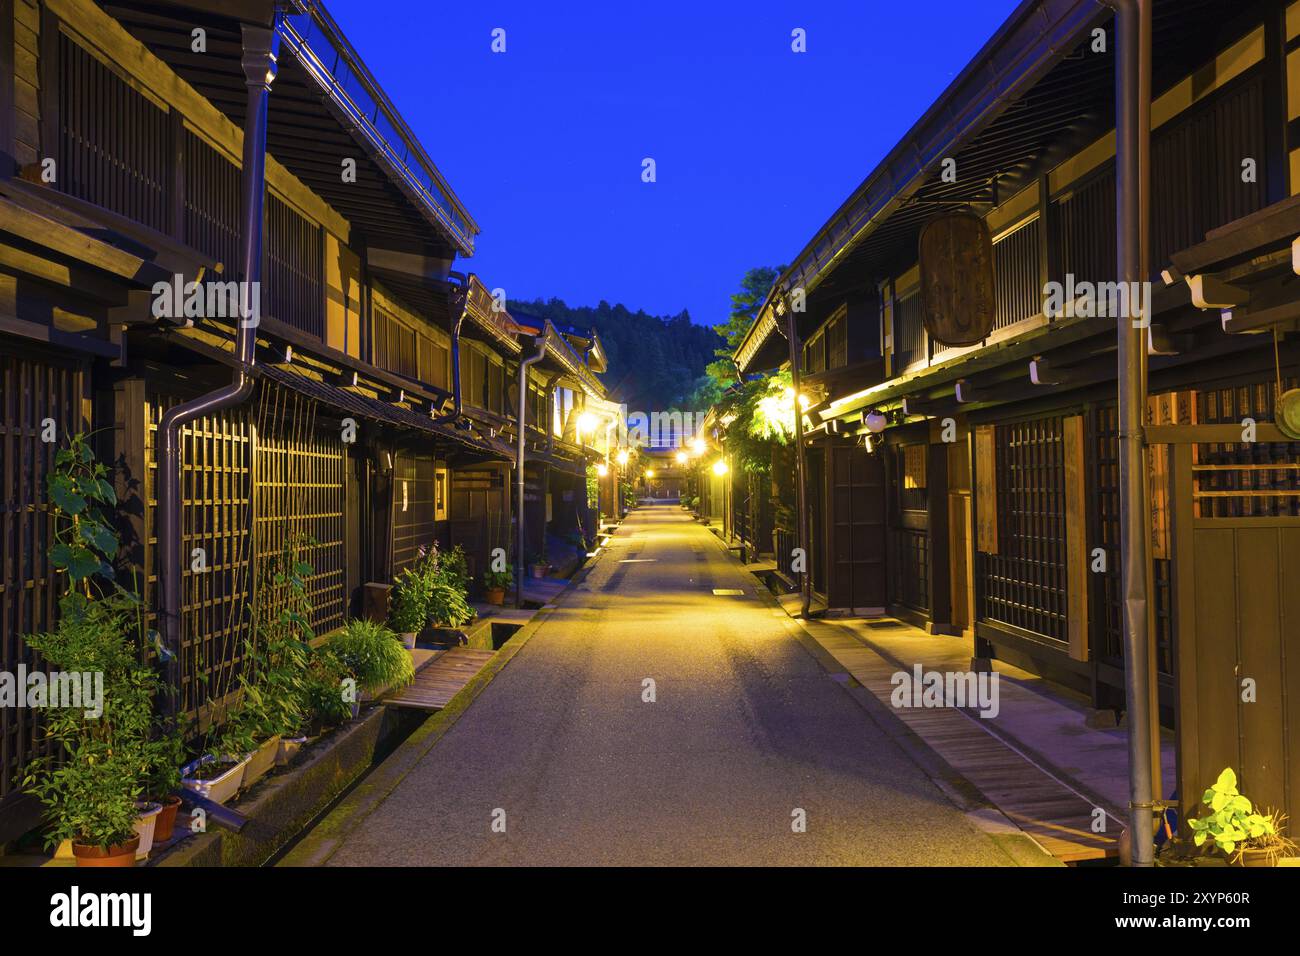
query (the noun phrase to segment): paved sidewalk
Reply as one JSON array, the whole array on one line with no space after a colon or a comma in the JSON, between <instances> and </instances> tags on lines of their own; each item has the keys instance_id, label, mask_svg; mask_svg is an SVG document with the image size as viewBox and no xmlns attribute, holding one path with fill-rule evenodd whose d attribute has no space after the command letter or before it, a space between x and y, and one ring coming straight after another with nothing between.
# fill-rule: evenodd
<instances>
[{"instance_id":1,"label":"paved sidewalk","mask_svg":"<svg viewBox=\"0 0 1300 956\"><path fill-rule=\"evenodd\" d=\"M1094 728L1085 723L1090 709L1083 697L1010 664L994 660L994 668L1000 675L1000 710L997 717L982 722L992 732L1120 820L1125 821L1128 798L1128 758L1125 728ZM856 639L905 670L920 662L925 670L968 671L974 647L972 639L932 634L891 618L831 618L825 622L851 632ZM1172 733L1162 730L1162 767L1166 797L1174 787L1175 756Z\"/></svg>"}]
</instances>

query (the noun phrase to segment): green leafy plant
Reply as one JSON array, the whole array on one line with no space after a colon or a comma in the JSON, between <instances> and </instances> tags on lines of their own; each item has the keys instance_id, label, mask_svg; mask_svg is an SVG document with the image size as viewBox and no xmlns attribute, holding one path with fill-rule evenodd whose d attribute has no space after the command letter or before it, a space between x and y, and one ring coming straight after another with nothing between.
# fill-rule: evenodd
<instances>
[{"instance_id":1,"label":"green leafy plant","mask_svg":"<svg viewBox=\"0 0 1300 956\"><path fill-rule=\"evenodd\" d=\"M410 683L415 675L411 654L403 646L397 634L386 626L365 620L352 620L341 630L330 637L329 646L364 691L374 693L385 687L399 687Z\"/></svg>"},{"instance_id":2,"label":"green leafy plant","mask_svg":"<svg viewBox=\"0 0 1300 956\"><path fill-rule=\"evenodd\" d=\"M346 666L328 644L310 649L308 661L307 672L302 692L302 704L308 719L318 723L323 727L332 727L348 719L351 715L351 704L343 694L343 681L351 676Z\"/></svg>"},{"instance_id":3,"label":"green leafy plant","mask_svg":"<svg viewBox=\"0 0 1300 956\"><path fill-rule=\"evenodd\" d=\"M147 747L148 766L144 784L144 794L149 800L162 801L169 795L180 788L182 776L180 768L185 762L186 757L183 739L180 733L173 729L163 733L149 743Z\"/></svg>"},{"instance_id":4,"label":"green leafy plant","mask_svg":"<svg viewBox=\"0 0 1300 956\"><path fill-rule=\"evenodd\" d=\"M44 734L49 746L46 754L28 763L20 784L44 804L51 827L46 844L53 846L65 839L105 848L132 839L137 801L155 764L149 742L153 716L153 700L162 683L153 669L141 662L141 644L136 638L143 624L139 602L123 592L117 592L91 601L73 592L60 601L60 616L53 632L26 636L27 645L40 653L53 669L66 674L102 675L101 713L97 714L84 699L78 706L48 706L44 712Z\"/></svg>"},{"instance_id":5,"label":"green leafy plant","mask_svg":"<svg viewBox=\"0 0 1300 956\"><path fill-rule=\"evenodd\" d=\"M115 578L112 565L120 546L106 511L117 504L115 491L108 479L108 468L96 459L86 435L79 433L70 437L66 447L56 451L54 465L46 479L48 502L58 518L50 558L55 568L68 573L70 589L80 586L89 595L90 578L97 575L111 582Z\"/></svg>"},{"instance_id":6,"label":"green leafy plant","mask_svg":"<svg viewBox=\"0 0 1300 956\"><path fill-rule=\"evenodd\" d=\"M468 568L468 559L461 545L456 545L450 551L439 552L437 564L439 576L443 581L463 594L468 592L471 577Z\"/></svg>"},{"instance_id":7,"label":"green leafy plant","mask_svg":"<svg viewBox=\"0 0 1300 956\"><path fill-rule=\"evenodd\" d=\"M416 567L404 570L398 577L393 587L389 615L389 623L394 630L400 633L417 633L423 629L429 615L430 593L433 575Z\"/></svg>"},{"instance_id":8,"label":"green leafy plant","mask_svg":"<svg viewBox=\"0 0 1300 956\"><path fill-rule=\"evenodd\" d=\"M437 626L458 627L472 620L475 615L474 609L469 605L465 591L449 581L439 578L431 582L428 607L428 616Z\"/></svg>"},{"instance_id":9,"label":"green leafy plant","mask_svg":"<svg viewBox=\"0 0 1300 956\"><path fill-rule=\"evenodd\" d=\"M1189 818L1188 823L1194 832L1194 841L1197 847L1204 845L1207 839L1213 839L1214 845L1230 857L1239 846L1248 846L1253 841L1264 841L1277 835L1277 828L1273 817L1256 812L1250 800L1239 793L1237 777L1232 768L1225 768L1211 787L1205 791L1202 800L1211 812L1199 818Z\"/></svg>"},{"instance_id":10,"label":"green leafy plant","mask_svg":"<svg viewBox=\"0 0 1300 956\"><path fill-rule=\"evenodd\" d=\"M510 569L500 571L495 571L489 570L484 572L483 577L483 582L484 588L488 590L498 589L509 590L514 584L513 573Z\"/></svg>"},{"instance_id":11,"label":"green leafy plant","mask_svg":"<svg viewBox=\"0 0 1300 956\"><path fill-rule=\"evenodd\" d=\"M75 435L56 453L54 467L46 482L55 543L50 560L68 575L53 631L25 636L26 644L41 655L52 670L69 675L90 675L97 701L51 700L44 711L45 754L29 762L20 775L20 785L44 803L50 825L46 844L53 846L65 839L105 848L133 838L136 804L154 767L156 754L151 744L154 700L162 688L158 675L146 662L144 612L139 598L114 581L112 564L120 545L104 509L116 503L106 467L96 460L84 435Z\"/></svg>"}]
</instances>

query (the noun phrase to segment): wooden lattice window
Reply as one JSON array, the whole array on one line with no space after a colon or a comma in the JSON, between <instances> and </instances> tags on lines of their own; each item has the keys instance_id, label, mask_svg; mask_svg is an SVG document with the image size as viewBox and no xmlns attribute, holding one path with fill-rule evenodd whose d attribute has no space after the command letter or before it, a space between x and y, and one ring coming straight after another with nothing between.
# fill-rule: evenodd
<instances>
[{"instance_id":1,"label":"wooden lattice window","mask_svg":"<svg viewBox=\"0 0 1300 956\"><path fill-rule=\"evenodd\" d=\"M1067 635L1066 555L1063 430L1062 417L1051 417L995 426L998 554L979 553L983 570L982 617L1013 626L1025 632L1065 643Z\"/></svg>"},{"instance_id":2,"label":"wooden lattice window","mask_svg":"<svg viewBox=\"0 0 1300 956\"><path fill-rule=\"evenodd\" d=\"M421 378L417 350L417 336L415 330L404 324L390 311L377 304L372 307L372 363L378 367L415 380Z\"/></svg>"},{"instance_id":3,"label":"wooden lattice window","mask_svg":"<svg viewBox=\"0 0 1300 956\"><path fill-rule=\"evenodd\" d=\"M68 36L60 31L58 35L59 74L58 111L60 130L56 184L58 189L163 232L169 230L167 194L168 172L170 168L168 113Z\"/></svg>"},{"instance_id":4,"label":"wooden lattice window","mask_svg":"<svg viewBox=\"0 0 1300 956\"><path fill-rule=\"evenodd\" d=\"M46 479L61 444L42 441L43 421L53 419L61 436L86 428L82 417L83 369L76 363L29 355L11 342L0 357L0 523L0 670L13 674L21 664L33 670L41 667L39 657L25 643L22 635L50 629L55 622L57 603L63 585L49 559L55 529L47 509ZM0 799L16 790L15 775L30 760L47 751L39 720L39 711L17 707L0 707Z\"/></svg>"},{"instance_id":5,"label":"wooden lattice window","mask_svg":"<svg viewBox=\"0 0 1300 956\"><path fill-rule=\"evenodd\" d=\"M273 194L268 194L266 203L265 260L263 266L263 283L266 287L264 299L272 316L283 323L315 336L324 338L323 269L324 265L323 236L319 226L301 215Z\"/></svg>"}]
</instances>

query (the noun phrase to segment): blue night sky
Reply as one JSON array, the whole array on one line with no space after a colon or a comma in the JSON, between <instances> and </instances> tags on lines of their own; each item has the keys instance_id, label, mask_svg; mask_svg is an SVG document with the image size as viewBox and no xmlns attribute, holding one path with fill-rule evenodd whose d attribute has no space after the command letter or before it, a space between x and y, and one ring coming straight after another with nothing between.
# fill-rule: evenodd
<instances>
[{"instance_id":1,"label":"blue night sky","mask_svg":"<svg viewBox=\"0 0 1300 956\"><path fill-rule=\"evenodd\" d=\"M726 318L731 293L748 267L788 263L1013 10L1016 0L825 3L772 2L607 4L437 3L420 0L329 0L328 8L482 229L474 259L458 263L515 299L558 296L571 305L596 305L600 299L661 315L688 309L695 322L713 324ZM808 52L791 52L791 30L806 30ZM657 183L640 181L645 156L657 163ZM507 52L491 53L491 33L505 28Z\"/></svg>"}]
</instances>

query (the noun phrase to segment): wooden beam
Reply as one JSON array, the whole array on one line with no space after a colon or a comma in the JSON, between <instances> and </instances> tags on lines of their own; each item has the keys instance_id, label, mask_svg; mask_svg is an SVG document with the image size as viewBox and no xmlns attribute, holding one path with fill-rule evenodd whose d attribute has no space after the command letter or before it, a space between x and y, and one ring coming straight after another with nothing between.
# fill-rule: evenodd
<instances>
[{"instance_id":1,"label":"wooden beam","mask_svg":"<svg viewBox=\"0 0 1300 956\"><path fill-rule=\"evenodd\" d=\"M1109 378L1114 378L1117 359L1113 353L1104 353L1091 356L1081 362L1065 365L1057 365L1046 356L1035 356L1029 364L1029 374L1031 382L1036 386L1078 387L1096 384Z\"/></svg>"},{"instance_id":2,"label":"wooden beam","mask_svg":"<svg viewBox=\"0 0 1300 956\"><path fill-rule=\"evenodd\" d=\"M1199 340L1198 336L1190 332L1171 332L1163 323L1153 322L1148 327L1148 336L1147 351L1148 355L1176 355L1194 351Z\"/></svg>"}]
</instances>

